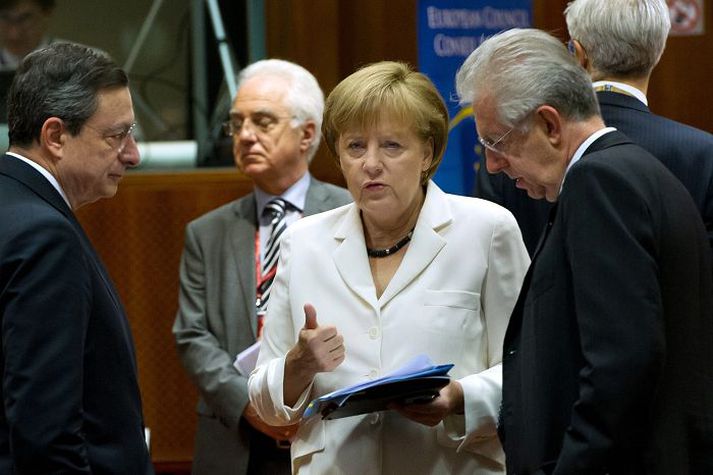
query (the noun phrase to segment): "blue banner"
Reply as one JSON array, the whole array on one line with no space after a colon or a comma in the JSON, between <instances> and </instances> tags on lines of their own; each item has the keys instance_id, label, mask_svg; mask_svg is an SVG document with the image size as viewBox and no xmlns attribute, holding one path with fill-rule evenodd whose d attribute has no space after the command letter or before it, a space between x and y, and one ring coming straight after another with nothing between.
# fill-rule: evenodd
<instances>
[{"instance_id":1,"label":"blue banner","mask_svg":"<svg viewBox=\"0 0 713 475\"><path fill-rule=\"evenodd\" d=\"M476 140L475 128L470 107L463 108L459 106L455 89L455 74L467 56L486 38L504 30L517 27L531 27L531 0L419 0L418 17L418 51L419 69L433 81L444 99L448 108L451 122L447 149L434 179L441 188L450 193L470 195L473 190L475 173L483 152Z\"/></svg>"}]
</instances>

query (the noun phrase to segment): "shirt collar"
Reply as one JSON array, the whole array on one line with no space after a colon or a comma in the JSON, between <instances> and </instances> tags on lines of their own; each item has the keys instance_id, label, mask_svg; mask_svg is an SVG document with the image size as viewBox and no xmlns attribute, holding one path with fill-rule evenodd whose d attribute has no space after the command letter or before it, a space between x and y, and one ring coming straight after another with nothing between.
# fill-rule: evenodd
<instances>
[{"instance_id":1,"label":"shirt collar","mask_svg":"<svg viewBox=\"0 0 713 475\"><path fill-rule=\"evenodd\" d=\"M296 182L278 197L281 197L293 207L300 211L304 210L307 192L312 177L308 171ZM270 194L255 186L255 192L258 217L261 216L265 207L270 201L279 196Z\"/></svg>"},{"instance_id":2,"label":"shirt collar","mask_svg":"<svg viewBox=\"0 0 713 475\"><path fill-rule=\"evenodd\" d=\"M636 88L628 84L622 83L620 82L605 80L593 82L592 86L596 91L596 89L607 90L607 88L614 88L619 89L625 93L634 97L648 107L648 101L646 96L643 92Z\"/></svg>"},{"instance_id":3,"label":"shirt collar","mask_svg":"<svg viewBox=\"0 0 713 475\"><path fill-rule=\"evenodd\" d=\"M65 193L56 178L48 171L43 167L37 163L23 156L13 152L6 152L7 155L10 155L26 163L43 175L58 192L67 204L71 210L72 209L71 205Z\"/></svg>"},{"instance_id":4,"label":"shirt collar","mask_svg":"<svg viewBox=\"0 0 713 475\"><path fill-rule=\"evenodd\" d=\"M560 194L561 194L566 176L569 171L576 162L580 160L586 151L592 143L605 134L618 130L613 127L605 127L595 132L588 137L578 148L575 152L566 169L560 188Z\"/></svg>"}]
</instances>

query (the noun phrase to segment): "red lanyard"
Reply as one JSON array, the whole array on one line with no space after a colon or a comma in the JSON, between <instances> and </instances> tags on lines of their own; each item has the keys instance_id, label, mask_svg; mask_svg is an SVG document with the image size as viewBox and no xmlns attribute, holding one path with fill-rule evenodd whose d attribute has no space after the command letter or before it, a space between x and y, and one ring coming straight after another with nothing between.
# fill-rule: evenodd
<instances>
[{"instance_id":1,"label":"red lanyard","mask_svg":"<svg viewBox=\"0 0 713 475\"><path fill-rule=\"evenodd\" d=\"M261 267L260 244L259 227L255 234L255 242L254 246L255 252L255 260L256 266L255 270L256 282L256 308L258 309L257 316L257 335L258 339L261 337L264 317L264 311L260 310L261 298L265 289L264 287L266 283L270 281L276 275L277 265L273 266L267 273L263 275Z\"/></svg>"}]
</instances>

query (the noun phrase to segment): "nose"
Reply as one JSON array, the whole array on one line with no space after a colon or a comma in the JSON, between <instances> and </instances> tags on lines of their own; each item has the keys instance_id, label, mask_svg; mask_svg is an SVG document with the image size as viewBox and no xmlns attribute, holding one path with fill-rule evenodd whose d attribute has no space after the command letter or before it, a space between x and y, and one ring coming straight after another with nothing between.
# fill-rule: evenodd
<instances>
[{"instance_id":1,"label":"nose","mask_svg":"<svg viewBox=\"0 0 713 475\"><path fill-rule=\"evenodd\" d=\"M256 140L256 134L253 128L252 123L247 120L245 120L242 124L238 134L239 141L247 141L252 142Z\"/></svg>"},{"instance_id":2,"label":"nose","mask_svg":"<svg viewBox=\"0 0 713 475\"><path fill-rule=\"evenodd\" d=\"M140 153L137 144L133 135L129 135L126 143L122 150L119 153L119 157L122 163L126 164L127 167L132 168L138 166L140 163Z\"/></svg>"},{"instance_id":3,"label":"nose","mask_svg":"<svg viewBox=\"0 0 713 475\"><path fill-rule=\"evenodd\" d=\"M503 170L507 167L507 161L503 155L499 153L492 151L488 149L485 149L485 163L488 173L493 174L497 173Z\"/></svg>"},{"instance_id":4,"label":"nose","mask_svg":"<svg viewBox=\"0 0 713 475\"><path fill-rule=\"evenodd\" d=\"M378 153L374 151L372 147L369 147L366 151L364 155L363 170L370 176L375 176L382 172L383 168L381 158Z\"/></svg>"}]
</instances>

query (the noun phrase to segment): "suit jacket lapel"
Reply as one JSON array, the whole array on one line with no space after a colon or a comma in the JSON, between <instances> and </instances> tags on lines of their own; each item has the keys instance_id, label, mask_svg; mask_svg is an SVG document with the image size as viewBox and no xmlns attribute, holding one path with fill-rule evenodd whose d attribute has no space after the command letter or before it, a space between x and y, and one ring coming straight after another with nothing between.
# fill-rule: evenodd
<instances>
[{"instance_id":1,"label":"suit jacket lapel","mask_svg":"<svg viewBox=\"0 0 713 475\"><path fill-rule=\"evenodd\" d=\"M399 267L381 296L378 303L383 306L410 284L432 261L446 244L446 240L437 232L452 221L452 216L446 195L433 182L429 182L426 197L417 222L411 242Z\"/></svg>"},{"instance_id":2,"label":"suit jacket lapel","mask_svg":"<svg viewBox=\"0 0 713 475\"><path fill-rule=\"evenodd\" d=\"M366 248L363 229L359 210L356 205L352 205L335 233L334 237L339 243L333 254L333 258L338 271L345 284L356 294L371 306L377 308L377 302L375 290L366 252Z\"/></svg>"},{"instance_id":3,"label":"suit jacket lapel","mask_svg":"<svg viewBox=\"0 0 713 475\"><path fill-rule=\"evenodd\" d=\"M547 224L541 236L540 240L532 257L532 261L525 276L518 299L511 315L511 317L505 337L505 343L510 342L519 332L523 314L524 303L528 292L533 271L539 262L538 257L544 246L555 221L559 202L557 202L551 208ZM615 130L600 137L589 146L582 157L581 161L586 160L588 154L614 146L632 143L626 136ZM597 93L600 94L617 94L615 93ZM563 187L567 187L566 179Z\"/></svg>"},{"instance_id":4,"label":"suit jacket lapel","mask_svg":"<svg viewBox=\"0 0 713 475\"><path fill-rule=\"evenodd\" d=\"M237 299L244 304L244 310L238 313L248 320L247 323L251 329L254 338L257 338L257 323L255 301L256 284L255 255L254 240L257 227L256 206L254 194L252 193L234 202L233 209L237 217L228 229L228 241L230 245L230 253L239 285L237 290L242 294Z\"/></svg>"}]
</instances>

